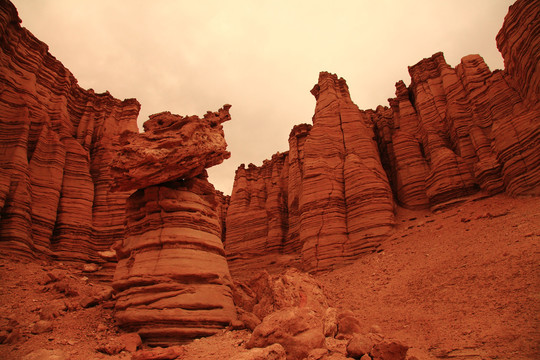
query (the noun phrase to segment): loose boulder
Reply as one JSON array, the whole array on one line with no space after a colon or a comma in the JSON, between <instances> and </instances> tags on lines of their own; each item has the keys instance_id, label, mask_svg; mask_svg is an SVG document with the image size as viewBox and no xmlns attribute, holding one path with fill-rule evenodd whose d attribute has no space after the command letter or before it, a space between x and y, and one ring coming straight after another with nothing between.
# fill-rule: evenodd
<instances>
[{"instance_id":1,"label":"loose boulder","mask_svg":"<svg viewBox=\"0 0 540 360\"><path fill-rule=\"evenodd\" d=\"M324 347L325 339L323 332L323 325L319 316L313 311L307 308L301 308L295 307L274 312L270 315L264 318L261 324L256 327L250 339L246 345L247 348L264 347L277 343L281 344L285 348L287 360L304 359L312 349Z\"/></svg>"}]
</instances>

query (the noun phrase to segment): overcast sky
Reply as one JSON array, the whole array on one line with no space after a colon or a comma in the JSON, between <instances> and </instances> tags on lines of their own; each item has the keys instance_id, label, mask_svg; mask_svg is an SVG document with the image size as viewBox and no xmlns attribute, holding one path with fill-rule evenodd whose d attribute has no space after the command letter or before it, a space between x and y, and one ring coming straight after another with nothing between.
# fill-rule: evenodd
<instances>
[{"instance_id":1,"label":"overcast sky","mask_svg":"<svg viewBox=\"0 0 540 360\"><path fill-rule=\"evenodd\" d=\"M374 108L378 105L388 105L387 99L394 96L394 83L400 80L410 83L407 67L442 50L449 64L455 67L463 56L475 53L482 55L491 70L503 68L502 58L496 48L495 37L511 4L511 0L328 0L320 1L268 0L222 1L199 0L13 0L25 27L50 47L49 51L73 73L83 88L92 88L98 92L110 91L117 99L137 98L142 105L138 122L140 127L150 114L166 111L182 115L202 115L209 110L213 111L230 102L232 120L223 125L232 156L222 164L210 169L210 180L218 189L230 194L236 168L242 163L259 165L277 151L288 151L288 135L294 125L311 121L316 101L309 92L317 80L319 71L329 71L347 79L353 101L362 109Z\"/></svg>"}]
</instances>

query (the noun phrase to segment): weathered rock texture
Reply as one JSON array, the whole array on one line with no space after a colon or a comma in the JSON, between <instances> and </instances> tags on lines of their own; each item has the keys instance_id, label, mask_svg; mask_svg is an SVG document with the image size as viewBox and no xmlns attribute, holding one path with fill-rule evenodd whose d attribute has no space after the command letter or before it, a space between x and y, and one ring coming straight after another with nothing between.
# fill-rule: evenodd
<instances>
[{"instance_id":1,"label":"weathered rock texture","mask_svg":"<svg viewBox=\"0 0 540 360\"><path fill-rule=\"evenodd\" d=\"M100 261L97 251L108 249L114 240L123 236L124 206L128 194L124 192L109 193L110 179L108 168L115 136L127 130L137 131L136 120L141 105L134 99L117 100L108 93L99 94L81 88L72 74L48 52L48 47L21 26L15 7L7 1L0 1L0 236L0 253L32 257L38 254L48 254L60 259Z\"/></svg>"},{"instance_id":2,"label":"weathered rock texture","mask_svg":"<svg viewBox=\"0 0 540 360\"><path fill-rule=\"evenodd\" d=\"M436 207L481 189L490 194L505 191L511 195L528 194L540 194L540 155L539 151L540 115L538 104L530 108L517 89L510 86L514 80L507 71L490 71L479 54L464 57L455 69L446 64L442 53L438 53L409 68L412 80L408 89L401 81L396 84L396 98L390 100L390 108L378 107L376 111L367 112L376 126L380 148L399 203L403 206L411 208Z\"/></svg>"},{"instance_id":3,"label":"weathered rock texture","mask_svg":"<svg viewBox=\"0 0 540 360\"><path fill-rule=\"evenodd\" d=\"M197 116L188 116L184 117L167 112L151 115L149 120L143 124L144 133L138 133L126 132L120 135L120 148L113 161L111 170L115 179L114 190L129 190L140 189L178 179L189 179L201 174L207 168L218 164L230 157L221 124L230 119L229 109L232 105L226 105L216 112L209 112L201 119Z\"/></svg>"},{"instance_id":4,"label":"weathered rock texture","mask_svg":"<svg viewBox=\"0 0 540 360\"><path fill-rule=\"evenodd\" d=\"M318 83L312 91L318 100L312 125L303 124L294 127L289 138L289 152L275 154L260 167L243 165L237 170L226 222L226 248L232 271L240 272L262 264L279 267L296 262L308 270L325 269L357 257L364 252L374 250L393 225L392 194L399 205L409 208L439 208L480 190L492 194L504 191L512 195L540 194L540 108L538 97L540 84L538 68L540 53L540 5L538 1L518 1L511 7L497 38L497 45L504 57L505 69L491 72L479 55L466 55L454 69L447 64L442 53L437 53L409 68L412 84L408 87L401 81L396 84L396 97L389 100L390 107L379 106L376 110L361 111L351 102L345 81L327 73L321 73Z\"/></svg>"},{"instance_id":5,"label":"weathered rock texture","mask_svg":"<svg viewBox=\"0 0 540 360\"><path fill-rule=\"evenodd\" d=\"M228 326L236 317L231 288L232 283L222 243L222 210L226 201L207 180L206 167L219 163L229 156L221 123L230 118L227 105L215 113L208 113L201 119L195 116L185 117L164 113L152 116L144 125L145 133L122 134L120 142L123 146L113 161L114 188L121 190L140 188L128 198L126 212L126 237L116 250L119 259L112 285L117 291L116 315L120 325L130 331L137 331L146 342L157 345L180 343L189 339L211 335Z\"/></svg>"},{"instance_id":6,"label":"weathered rock texture","mask_svg":"<svg viewBox=\"0 0 540 360\"><path fill-rule=\"evenodd\" d=\"M372 251L390 230L393 223L393 206L391 190L380 160L372 129L367 118L351 100L345 80L323 71L312 93L318 99L312 126L305 124L294 127L289 138L290 152L275 155L260 167L250 166L246 169L243 165L238 169L227 215L226 248L232 268L254 261L260 262L260 254L269 254L268 261L277 254L299 254L304 268L308 270L329 268L335 264L354 258L367 251Z\"/></svg>"}]
</instances>

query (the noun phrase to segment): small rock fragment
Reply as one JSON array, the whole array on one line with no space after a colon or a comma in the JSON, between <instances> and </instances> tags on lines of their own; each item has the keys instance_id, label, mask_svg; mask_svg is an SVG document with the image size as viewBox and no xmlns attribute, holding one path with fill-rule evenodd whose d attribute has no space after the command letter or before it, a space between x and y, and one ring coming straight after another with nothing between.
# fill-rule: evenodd
<instances>
[{"instance_id":1,"label":"small rock fragment","mask_svg":"<svg viewBox=\"0 0 540 360\"><path fill-rule=\"evenodd\" d=\"M386 340L374 345L371 353L373 360L405 360L407 351L409 347L405 345L398 341L388 341Z\"/></svg>"},{"instance_id":2,"label":"small rock fragment","mask_svg":"<svg viewBox=\"0 0 540 360\"><path fill-rule=\"evenodd\" d=\"M47 349L39 349L28 354L23 357L22 360L63 360L67 359L66 355L64 354L62 350L58 349L51 350Z\"/></svg>"},{"instance_id":3,"label":"small rock fragment","mask_svg":"<svg viewBox=\"0 0 540 360\"><path fill-rule=\"evenodd\" d=\"M234 359L239 360L286 360L286 354L285 350L282 345L277 343L264 348L256 348L252 349L245 353L240 354Z\"/></svg>"},{"instance_id":4,"label":"small rock fragment","mask_svg":"<svg viewBox=\"0 0 540 360\"><path fill-rule=\"evenodd\" d=\"M347 356L355 358L359 358L366 354L370 353L373 346L373 342L365 336L360 334L354 334L354 335L347 345Z\"/></svg>"},{"instance_id":5,"label":"small rock fragment","mask_svg":"<svg viewBox=\"0 0 540 360\"><path fill-rule=\"evenodd\" d=\"M307 360L321 360L325 359L327 354L328 354L328 349L324 348L318 348L310 351L308 354Z\"/></svg>"},{"instance_id":6,"label":"small rock fragment","mask_svg":"<svg viewBox=\"0 0 540 360\"><path fill-rule=\"evenodd\" d=\"M88 263L83 265L83 272L91 273L94 272L98 271L100 268L101 267L97 264L93 263Z\"/></svg>"},{"instance_id":7,"label":"small rock fragment","mask_svg":"<svg viewBox=\"0 0 540 360\"><path fill-rule=\"evenodd\" d=\"M245 326L245 328L250 329L248 330L253 331L257 325L258 326L261 322L261 320L254 314L250 312L244 311L246 312L242 312L239 316L239 320L241 320Z\"/></svg>"},{"instance_id":8,"label":"small rock fragment","mask_svg":"<svg viewBox=\"0 0 540 360\"><path fill-rule=\"evenodd\" d=\"M39 334L52 331L53 327L53 323L51 321L45 320L38 320L33 326L31 330L32 334Z\"/></svg>"},{"instance_id":9,"label":"small rock fragment","mask_svg":"<svg viewBox=\"0 0 540 360\"><path fill-rule=\"evenodd\" d=\"M335 337L337 333L338 327L337 313L337 309L332 307L330 307L326 309L324 317L323 325L324 333L325 337Z\"/></svg>"},{"instance_id":10,"label":"small rock fragment","mask_svg":"<svg viewBox=\"0 0 540 360\"><path fill-rule=\"evenodd\" d=\"M142 341L140 337L137 333L129 333L125 334L122 334L118 339L119 342L124 345L124 349L131 353L132 353L136 352L138 347L142 346Z\"/></svg>"},{"instance_id":11,"label":"small rock fragment","mask_svg":"<svg viewBox=\"0 0 540 360\"><path fill-rule=\"evenodd\" d=\"M165 348L157 347L150 350L139 350L133 354L131 360L171 360L180 358L181 356L185 354L185 349L181 346L170 346L172 347Z\"/></svg>"},{"instance_id":12,"label":"small rock fragment","mask_svg":"<svg viewBox=\"0 0 540 360\"><path fill-rule=\"evenodd\" d=\"M63 311L67 309L65 302L61 300L57 300L45 305L44 305L40 312L40 319L43 320L51 320L58 317L62 314Z\"/></svg>"},{"instance_id":13,"label":"small rock fragment","mask_svg":"<svg viewBox=\"0 0 540 360\"><path fill-rule=\"evenodd\" d=\"M101 256L104 260L111 261L116 261L117 259L116 255L116 251L112 250L108 250L104 251L99 251L97 252L99 256Z\"/></svg>"},{"instance_id":14,"label":"small rock fragment","mask_svg":"<svg viewBox=\"0 0 540 360\"><path fill-rule=\"evenodd\" d=\"M338 333L336 338L341 339L348 339L352 338L353 334L361 332L361 328L360 323L352 311L348 310L342 312L338 314Z\"/></svg>"}]
</instances>

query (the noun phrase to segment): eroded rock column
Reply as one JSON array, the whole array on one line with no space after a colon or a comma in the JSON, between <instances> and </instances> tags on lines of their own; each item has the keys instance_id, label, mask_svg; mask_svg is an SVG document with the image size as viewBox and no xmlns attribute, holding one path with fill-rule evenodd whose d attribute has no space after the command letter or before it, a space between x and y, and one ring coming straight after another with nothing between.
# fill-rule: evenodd
<instances>
[{"instance_id":1,"label":"eroded rock column","mask_svg":"<svg viewBox=\"0 0 540 360\"><path fill-rule=\"evenodd\" d=\"M175 181L138 190L128 199L126 213L126 239L118 252L119 260L114 280L114 286L119 293L116 306L117 318L125 329L137 331L148 343L159 344L175 343L188 339L210 335L227 326L236 315L230 288L231 280L221 240L221 225L215 209L217 205L213 186L203 176L191 179Z\"/></svg>"},{"instance_id":2,"label":"eroded rock column","mask_svg":"<svg viewBox=\"0 0 540 360\"><path fill-rule=\"evenodd\" d=\"M116 315L120 326L130 331L136 331L148 344L161 345L181 343L194 338L211 335L228 326L236 316L231 289L232 283L222 243L222 226L219 199L214 188L207 180L206 167L219 163L228 156L221 123L230 119L227 105L216 113L207 113L203 119L196 117L183 117L166 113L157 114L144 124L145 134L124 134L120 141L124 145L111 166L117 190L139 189L128 198L126 210L126 236L117 250L119 260L112 285L117 291Z\"/></svg>"}]
</instances>

